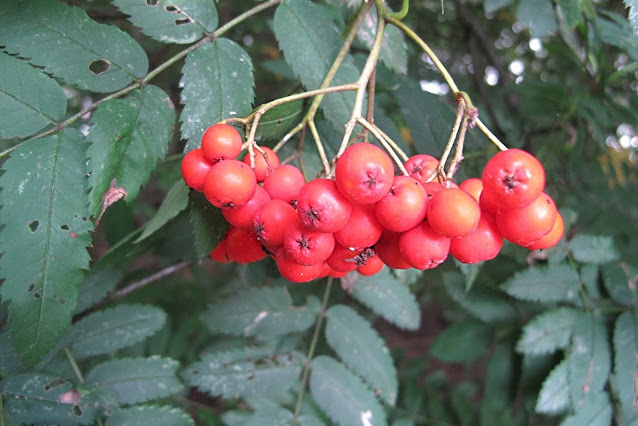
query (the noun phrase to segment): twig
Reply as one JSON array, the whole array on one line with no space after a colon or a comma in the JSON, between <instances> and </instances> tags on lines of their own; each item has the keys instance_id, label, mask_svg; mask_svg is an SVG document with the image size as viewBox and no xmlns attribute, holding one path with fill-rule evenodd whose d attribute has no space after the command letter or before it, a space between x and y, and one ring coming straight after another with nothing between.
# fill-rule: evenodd
<instances>
[{"instance_id":1,"label":"twig","mask_svg":"<svg viewBox=\"0 0 638 426\"><path fill-rule=\"evenodd\" d=\"M372 133L383 146L394 161L400 170L404 175L409 176L409 174L405 168L403 163L394 150L390 145L385 139L379 131L378 127L375 126L362 117L358 117L360 118L356 121Z\"/></svg>"},{"instance_id":2,"label":"twig","mask_svg":"<svg viewBox=\"0 0 638 426\"><path fill-rule=\"evenodd\" d=\"M468 126L469 120L469 116L466 112L464 115L459 134L457 139L455 156L450 164L446 178L447 180L451 180L458 168L460 164L464 157L463 156L464 142L466 133Z\"/></svg>"},{"instance_id":3,"label":"twig","mask_svg":"<svg viewBox=\"0 0 638 426\"><path fill-rule=\"evenodd\" d=\"M167 276L174 274L188 267L193 263L189 261L183 261L172 265L171 265L157 272L142 279L138 280L115 292L112 296L108 298L111 301L124 296L136 290L144 287Z\"/></svg>"},{"instance_id":4,"label":"twig","mask_svg":"<svg viewBox=\"0 0 638 426\"><path fill-rule=\"evenodd\" d=\"M64 352L66 356L68 361L72 368L79 382L83 384L85 383L83 376L79 367L68 347L64 346Z\"/></svg>"},{"instance_id":5,"label":"twig","mask_svg":"<svg viewBox=\"0 0 638 426\"><path fill-rule=\"evenodd\" d=\"M374 122L374 104L375 98L376 76L376 68L377 70L376 63L372 73L370 79L368 83L368 92L366 114L366 119L368 123L373 124ZM367 143L368 135L368 130L364 128L363 140Z\"/></svg>"},{"instance_id":6,"label":"twig","mask_svg":"<svg viewBox=\"0 0 638 426\"><path fill-rule=\"evenodd\" d=\"M451 133L444 151L440 159L439 164L437 167L428 178L427 182L433 181L435 177L439 176L441 177L445 177L445 165L453 146L457 136L460 126L465 114L465 106L463 102L459 101L457 108L457 112L454 124Z\"/></svg>"}]
</instances>

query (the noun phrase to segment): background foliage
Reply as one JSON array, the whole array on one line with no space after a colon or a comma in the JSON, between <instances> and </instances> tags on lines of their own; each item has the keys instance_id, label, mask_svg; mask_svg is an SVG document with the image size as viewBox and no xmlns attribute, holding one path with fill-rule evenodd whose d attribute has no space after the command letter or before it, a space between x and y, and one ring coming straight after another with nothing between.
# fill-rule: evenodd
<instances>
[{"instance_id":1,"label":"background foliage","mask_svg":"<svg viewBox=\"0 0 638 426\"><path fill-rule=\"evenodd\" d=\"M467 266L450 261L427 273L385 270L376 276L351 278L334 287L322 281L295 286L280 278L270 260L245 266L216 264L204 259L225 231L221 214L183 184L178 170L182 153L196 147L205 128L225 118L247 116L252 108L279 97L320 86L362 1L284 1L6 0L0 10L0 390L0 424L304 424L415 424L510 425L514 424L625 425L638 423L638 328L637 289L638 215L636 166L638 159L638 2L551 0L413 1L404 22L431 46L461 89L468 92L486 124L506 145L532 151L546 166L548 187L566 219L567 235L554 249L530 253L507 243L495 261ZM426 55L396 27L387 26L376 75L375 122L407 151L440 155L455 117L449 88ZM353 92L326 95L314 120L328 154L335 155L354 102ZM305 115L310 101L297 101L272 110L261 119L257 142L271 147ZM378 16L372 8L332 84L356 82L372 44ZM459 179L476 175L496 150L477 128L469 133ZM282 159L294 154L310 179L323 167L309 138L303 146L292 140L279 151ZM103 210L105 194L118 201Z\"/></svg>"}]
</instances>

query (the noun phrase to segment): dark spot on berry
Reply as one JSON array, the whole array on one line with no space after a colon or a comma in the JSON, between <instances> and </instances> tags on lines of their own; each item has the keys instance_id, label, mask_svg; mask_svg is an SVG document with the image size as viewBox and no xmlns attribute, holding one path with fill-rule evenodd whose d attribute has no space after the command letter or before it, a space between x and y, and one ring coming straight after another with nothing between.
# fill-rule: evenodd
<instances>
[{"instance_id":1,"label":"dark spot on berry","mask_svg":"<svg viewBox=\"0 0 638 426\"><path fill-rule=\"evenodd\" d=\"M368 178L364 183L371 189L375 187L377 183L375 176L369 175L368 174Z\"/></svg>"},{"instance_id":2,"label":"dark spot on berry","mask_svg":"<svg viewBox=\"0 0 638 426\"><path fill-rule=\"evenodd\" d=\"M309 249L309 242L307 238L301 237L303 238L298 239L297 242L299 246L299 248L304 249Z\"/></svg>"},{"instance_id":3,"label":"dark spot on berry","mask_svg":"<svg viewBox=\"0 0 638 426\"><path fill-rule=\"evenodd\" d=\"M514 176L512 175L508 175L503 179L503 183L507 188L508 190L512 190L516 187L518 182Z\"/></svg>"}]
</instances>

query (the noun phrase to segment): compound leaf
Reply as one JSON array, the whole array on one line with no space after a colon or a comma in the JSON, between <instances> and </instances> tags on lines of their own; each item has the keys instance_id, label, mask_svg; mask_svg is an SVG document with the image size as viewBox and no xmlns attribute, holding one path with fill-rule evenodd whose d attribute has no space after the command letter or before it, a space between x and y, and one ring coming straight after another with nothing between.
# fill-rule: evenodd
<instances>
[{"instance_id":1,"label":"compound leaf","mask_svg":"<svg viewBox=\"0 0 638 426\"><path fill-rule=\"evenodd\" d=\"M153 357L149 358L129 358L106 361L94 367L86 377L86 383L100 389L112 392L120 405L130 405L168 396L181 391L183 386L176 376L176 371L179 366L178 362L169 358Z\"/></svg>"},{"instance_id":2,"label":"compound leaf","mask_svg":"<svg viewBox=\"0 0 638 426\"><path fill-rule=\"evenodd\" d=\"M389 268L384 268L382 271L375 275L367 277L363 276L357 276L354 280L351 295L357 300L367 306L373 311L381 316L385 319L401 328L411 330L415 330L419 328L421 315L418 304L413 293L394 276L390 273Z\"/></svg>"},{"instance_id":3,"label":"compound leaf","mask_svg":"<svg viewBox=\"0 0 638 426\"><path fill-rule=\"evenodd\" d=\"M614 359L614 378L616 386L620 408L618 413L622 420L621 424L630 424L638 418L638 411L634 402L638 400L638 390L635 385L635 381L638 376L638 360L635 355L638 354L638 313L634 312L625 312L620 315L616 321L614 330L613 341L615 358Z\"/></svg>"},{"instance_id":4,"label":"compound leaf","mask_svg":"<svg viewBox=\"0 0 638 426\"><path fill-rule=\"evenodd\" d=\"M67 335L65 339L70 344L74 355L79 358L109 353L135 344L154 334L165 324L166 314L159 308L148 305L122 305L96 312L75 323Z\"/></svg>"},{"instance_id":5,"label":"compound leaf","mask_svg":"<svg viewBox=\"0 0 638 426\"><path fill-rule=\"evenodd\" d=\"M576 261L584 263L604 264L618 260L620 255L611 237L585 234L578 234L568 242L568 247Z\"/></svg>"},{"instance_id":6,"label":"compound leaf","mask_svg":"<svg viewBox=\"0 0 638 426\"><path fill-rule=\"evenodd\" d=\"M437 337L430 349L430 353L437 358L443 361L450 362L471 362L478 358L487 350L493 339L491 328L479 322L473 320L456 323L447 328L441 333Z\"/></svg>"},{"instance_id":7,"label":"compound leaf","mask_svg":"<svg viewBox=\"0 0 638 426\"><path fill-rule=\"evenodd\" d=\"M77 7L72 7L56 0L8 0L3 2L3 12L0 16L0 43L7 52L26 58L34 65L43 67L45 71L79 88L96 92L111 92L123 88L137 78L142 78L148 70L148 59L145 52L135 40L115 26L100 24L88 17L85 11Z\"/></svg>"},{"instance_id":8,"label":"compound leaf","mask_svg":"<svg viewBox=\"0 0 638 426\"><path fill-rule=\"evenodd\" d=\"M573 326L578 314L575 310L566 307L562 307L537 315L534 319L524 326L522 334L517 344L516 349L519 353L534 354L541 354L554 352L558 349L565 349L569 344Z\"/></svg>"},{"instance_id":9,"label":"compound leaf","mask_svg":"<svg viewBox=\"0 0 638 426\"><path fill-rule=\"evenodd\" d=\"M274 32L285 59L301 82L307 90L314 90L320 87L342 44L342 39L336 26L325 9L307 0L286 0L277 8L274 18ZM326 117L336 129L342 129L349 118L354 104L354 92L340 92L327 95L322 102L321 107ZM333 86L357 82L359 73L350 55L347 54L332 81Z\"/></svg>"},{"instance_id":10,"label":"compound leaf","mask_svg":"<svg viewBox=\"0 0 638 426\"><path fill-rule=\"evenodd\" d=\"M270 394L285 393L298 382L300 373L305 361L303 354L296 352L277 354L272 354L270 350L266 351L258 348L245 348L226 352L220 352L205 354L200 361L195 363L185 370L184 377L188 383L214 396L221 396L225 398L242 397Z\"/></svg>"},{"instance_id":11,"label":"compound leaf","mask_svg":"<svg viewBox=\"0 0 638 426\"><path fill-rule=\"evenodd\" d=\"M380 51L379 58L385 66L401 74L406 74L408 61L407 46L403 37L403 34L396 26L388 25L385 29ZM376 8L370 8L357 34L357 38L369 49L372 47L376 33L377 23L377 17Z\"/></svg>"},{"instance_id":12,"label":"compound leaf","mask_svg":"<svg viewBox=\"0 0 638 426\"><path fill-rule=\"evenodd\" d=\"M36 132L49 124L61 121L64 117L67 105L66 98L62 89L56 81L48 76L43 72L32 67L29 63L25 61L0 51L0 67L3 71L0 75L0 138L26 137Z\"/></svg>"},{"instance_id":13,"label":"compound leaf","mask_svg":"<svg viewBox=\"0 0 638 426\"><path fill-rule=\"evenodd\" d=\"M91 215L97 216L102 208L103 198L113 182L127 192L127 200L132 200L137 196L140 186L145 184L158 161L166 154L175 122L175 109L168 95L156 86L147 85L142 89L135 90L124 99L114 99L101 104L93 115L92 120L93 124L87 139L92 143L88 151L91 173L89 184L92 189L89 195Z\"/></svg>"},{"instance_id":14,"label":"compound leaf","mask_svg":"<svg viewBox=\"0 0 638 426\"><path fill-rule=\"evenodd\" d=\"M4 414L9 424L83 424L93 424L105 411L115 407L116 403L106 394L92 387L76 387L69 381L59 377L41 373L23 373L4 379L0 388L5 398Z\"/></svg>"},{"instance_id":15,"label":"compound leaf","mask_svg":"<svg viewBox=\"0 0 638 426\"><path fill-rule=\"evenodd\" d=\"M168 406L146 405L140 405L122 409L109 416L106 422L106 426L118 426L122 425L133 426L144 426L148 425L159 426L196 426L190 415L180 408Z\"/></svg>"},{"instance_id":16,"label":"compound leaf","mask_svg":"<svg viewBox=\"0 0 638 426\"><path fill-rule=\"evenodd\" d=\"M575 409L575 414L565 418L560 426L580 426L584 425L591 426L607 426L612 424L612 406L609 399L609 394L605 392L594 392L585 397L582 404Z\"/></svg>"},{"instance_id":17,"label":"compound leaf","mask_svg":"<svg viewBox=\"0 0 638 426\"><path fill-rule=\"evenodd\" d=\"M597 392L603 389L607 381L611 367L611 356L606 327L591 314L579 314L574 323L572 339L567 358L568 364L568 383L571 403L576 411L584 404L588 394Z\"/></svg>"},{"instance_id":18,"label":"compound leaf","mask_svg":"<svg viewBox=\"0 0 638 426\"><path fill-rule=\"evenodd\" d=\"M140 28L144 34L160 42L186 44L194 42L209 32L213 31L218 26L218 17L214 2L210 1L184 0L172 0L159 2L152 4L145 0L113 0L113 4L121 11L129 16L131 23Z\"/></svg>"},{"instance_id":19,"label":"compound leaf","mask_svg":"<svg viewBox=\"0 0 638 426\"><path fill-rule=\"evenodd\" d=\"M625 8L629 8L628 15L628 19L633 28L634 35L638 35L638 0L624 0Z\"/></svg>"},{"instance_id":20,"label":"compound leaf","mask_svg":"<svg viewBox=\"0 0 638 426\"><path fill-rule=\"evenodd\" d=\"M539 394L535 409L538 413L551 414L556 414L565 411L569 406L570 402L569 398L568 375L568 363L566 358L556 366L545 380Z\"/></svg>"},{"instance_id":21,"label":"compound leaf","mask_svg":"<svg viewBox=\"0 0 638 426\"><path fill-rule=\"evenodd\" d=\"M67 129L56 134L20 145L3 165L5 172L0 178L0 226L4 226L0 234L0 279L5 279L0 291L4 302L8 302L11 336L24 367L32 367L53 347L64 330L69 326L78 296L76 286L82 282L84 273L89 264L89 256L86 250L92 240L89 232L92 227L85 202L86 186L85 158L86 146L83 135L75 129Z\"/></svg>"},{"instance_id":22,"label":"compound leaf","mask_svg":"<svg viewBox=\"0 0 638 426\"><path fill-rule=\"evenodd\" d=\"M207 44L188 54L182 70L183 75L179 85L183 87L180 99L184 107L180 117L182 138L188 140L184 152L187 152L200 146L203 133L207 128L223 119L233 117L244 117L250 113L254 95L254 83L252 62L250 56L237 44L229 39L219 38L211 43Z\"/></svg>"},{"instance_id":23,"label":"compound leaf","mask_svg":"<svg viewBox=\"0 0 638 426\"><path fill-rule=\"evenodd\" d=\"M160 229L187 207L189 190L185 183L181 178L169 190L154 216L146 224L142 233L139 238L135 240L135 244L145 239Z\"/></svg>"},{"instance_id":24,"label":"compound leaf","mask_svg":"<svg viewBox=\"0 0 638 426\"><path fill-rule=\"evenodd\" d=\"M234 335L265 337L276 336L307 329L314 324L320 308L319 301L315 298L310 298L307 305L298 307L293 305L287 290L283 287L276 287L272 288L251 288L238 293L233 297L211 305L202 316L202 320L211 330Z\"/></svg>"},{"instance_id":25,"label":"compound leaf","mask_svg":"<svg viewBox=\"0 0 638 426\"><path fill-rule=\"evenodd\" d=\"M326 312L327 319L325 333L327 341L347 366L356 373L385 401L392 407L395 403L398 390L397 373L388 349L384 342L370 324L354 310L344 305L335 305Z\"/></svg>"},{"instance_id":26,"label":"compound leaf","mask_svg":"<svg viewBox=\"0 0 638 426\"><path fill-rule=\"evenodd\" d=\"M199 260L205 259L224 236L229 228L229 224L222 215L221 210L213 206L202 194L195 191L190 191L188 211L190 216L190 221L193 228L196 252Z\"/></svg>"},{"instance_id":27,"label":"compound leaf","mask_svg":"<svg viewBox=\"0 0 638 426\"><path fill-rule=\"evenodd\" d=\"M382 407L375 397L373 392L364 385L361 380L342 364L327 356L318 356L313 360L310 381L310 388L312 396L319 406L336 424L345 426L354 425L387 425Z\"/></svg>"},{"instance_id":28,"label":"compound leaf","mask_svg":"<svg viewBox=\"0 0 638 426\"><path fill-rule=\"evenodd\" d=\"M539 267L531 267L515 274L504 283L502 287L509 295L522 300L550 303L563 301L575 304L579 304L579 275L569 264L551 264L550 265Z\"/></svg>"}]
</instances>

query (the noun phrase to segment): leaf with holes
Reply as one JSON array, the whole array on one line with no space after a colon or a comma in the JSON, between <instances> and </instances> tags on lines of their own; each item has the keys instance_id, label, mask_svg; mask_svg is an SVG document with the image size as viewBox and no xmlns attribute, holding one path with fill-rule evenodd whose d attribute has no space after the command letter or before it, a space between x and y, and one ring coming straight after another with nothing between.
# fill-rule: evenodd
<instances>
[{"instance_id":1,"label":"leaf with holes","mask_svg":"<svg viewBox=\"0 0 638 426\"><path fill-rule=\"evenodd\" d=\"M166 320L166 314L159 308L148 305L126 305L122 304L117 307L96 312L82 319L73 325L65 337L65 342L70 343L70 347L74 355L78 358L85 358L90 356L106 354L135 344L154 334L163 327Z\"/></svg>"},{"instance_id":2,"label":"leaf with holes","mask_svg":"<svg viewBox=\"0 0 638 426\"><path fill-rule=\"evenodd\" d=\"M421 316L419 307L414 295L407 286L403 284L394 276L390 272L388 268L384 268L380 273L368 277L362 276L357 276L354 278L353 287L351 294L355 299L367 306L373 311L392 323L403 329L414 330L419 328Z\"/></svg>"},{"instance_id":3,"label":"leaf with holes","mask_svg":"<svg viewBox=\"0 0 638 426\"><path fill-rule=\"evenodd\" d=\"M118 410L108 417L105 424L107 426L113 426L128 425L133 426L137 425L141 426L145 425L162 426L195 426L195 423L188 413L178 407L151 405L139 405Z\"/></svg>"},{"instance_id":4,"label":"leaf with holes","mask_svg":"<svg viewBox=\"0 0 638 426\"><path fill-rule=\"evenodd\" d=\"M153 217L149 220L145 226L141 236L135 240L136 244L147 238L167 224L170 220L174 218L187 207L189 190L185 183L181 178L171 187L162 203Z\"/></svg>"},{"instance_id":5,"label":"leaf with holes","mask_svg":"<svg viewBox=\"0 0 638 426\"><path fill-rule=\"evenodd\" d=\"M203 194L192 190L189 195L189 200L188 211L194 235L195 243L195 247L198 259L202 260L208 257L212 249L219 243L226 233L230 226L223 216L220 209L215 207L205 198Z\"/></svg>"},{"instance_id":6,"label":"leaf with holes","mask_svg":"<svg viewBox=\"0 0 638 426\"><path fill-rule=\"evenodd\" d=\"M619 405L618 415L622 418L621 424L631 424L638 419L638 410L636 406L636 401L638 401L638 389L636 386L636 381L638 377L638 359L635 354L638 354L638 313L629 311L621 314L616 321L614 329L613 339L614 351L614 379L616 386Z\"/></svg>"},{"instance_id":7,"label":"leaf with holes","mask_svg":"<svg viewBox=\"0 0 638 426\"><path fill-rule=\"evenodd\" d=\"M130 405L148 401L154 399L166 397L181 391L183 387L175 374L180 363L169 358L153 357L149 358L129 358L106 361L94 367L86 376L86 383L104 391L111 391L120 405Z\"/></svg>"},{"instance_id":8,"label":"leaf with holes","mask_svg":"<svg viewBox=\"0 0 638 426\"><path fill-rule=\"evenodd\" d=\"M536 354L550 353L559 349L563 349L567 347L569 343L573 326L578 316L578 312L572 309L565 307L561 307L538 315L531 321L524 326L521 336L517 344L516 349L519 353Z\"/></svg>"},{"instance_id":9,"label":"leaf with holes","mask_svg":"<svg viewBox=\"0 0 638 426\"><path fill-rule=\"evenodd\" d=\"M576 261L584 263L589 263L600 264L609 263L618 260L620 255L611 237L583 234L578 234L568 242L568 247Z\"/></svg>"},{"instance_id":10,"label":"leaf with holes","mask_svg":"<svg viewBox=\"0 0 638 426\"><path fill-rule=\"evenodd\" d=\"M319 406L336 424L344 426L355 425L373 425L377 426L386 425L385 414L382 407L375 397L374 393L363 384L361 380L342 364L327 356L318 356L313 360L310 381L310 388L312 396Z\"/></svg>"},{"instance_id":11,"label":"leaf with holes","mask_svg":"<svg viewBox=\"0 0 638 426\"><path fill-rule=\"evenodd\" d=\"M565 359L556 366L545 380L539 393L535 409L538 413L549 414L558 414L563 412L568 408L570 403L568 381L568 361Z\"/></svg>"},{"instance_id":12,"label":"leaf with holes","mask_svg":"<svg viewBox=\"0 0 638 426\"><path fill-rule=\"evenodd\" d=\"M209 306L207 310L202 315L202 320L212 331L249 337L265 338L282 335L297 331L302 331L310 327L314 324L320 308L320 302L314 297L309 298L306 306L294 306L288 292L285 287L274 287L272 288L253 288L238 292L229 299L222 300Z\"/></svg>"},{"instance_id":13,"label":"leaf with holes","mask_svg":"<svg viewBox=\"0 0 638 426\"><path fill-rule=\"evenodd\" d=\"M581 313L576 319L574 324L571 344L567 355L568 367L568 383L571 403L575 410L582 406L588 394L600 391L605 387L611 368L611 355L606 326L592 314Z\"/></svg>"},{"instance_id":14,"label":"leaf with holes","mask_svg":"<svg viewBox=\"0 0 638 426\"><path fill-rule=\"evenodd\" d=\"M42 373L24 373L4 379L0 387L5 398L4 415L8 424L81 424L85 425L92 424L105 413L117 406L116 402L107 394L90 386L76 386L66 379Z\"/></svg>"},{"instance_id":15,"label":"leaf with holes","mask_svg":"<svg viewBox=\"0 0 638 426\"><path fill-rule=\"evenodd\" d=\"M182 70L183 75L180 83L183 87L180 98L184 107L180 117L182 138L188 141L184 150L186 152L199 147L203 133L209 127L225 118L244 117L250 113L254 97L254 85L253 68L250 56L237 44L229 39L219 38L214 41L203 46L188 54Z\"/></svg>"},{"instance_id":16,"label":"leaf with holes","mask_svg":"<svg viewBox=\"0 0 638 426\"><path fill-rule=\"evenodd\" d=\"M3 71L0 75L0 138L25 137L31 135L46 126L61 121L64 117L67 105L65 94L57 82L43 72L32 67L29 63L25 61L0 51L0 67Z\"/></svg>"},{"instance_id":17,"label":"leaf with holes","mask_svg":"<svg viewBox=\"0 0 638 426\"><path fill-rule=\"evenodd\" d=\"M607 426L612 424L612 407L608 393L600 391L588 394L584 399L582 405L575 408L575 414L565 418L560 426L580 426L584 425L591 426Z\"/></svg>"},{"instance_id":18,"label":"leaf with holes","mask_svg":"<svg viewBox=\"0 0 638 426\"><path fill-rule=\"evenodd\" d=\"M336 26L324 8L307 0L286 0L277 8L274 18L274 32L285 59L301 82L307 90L314 90L320 87L325 76L337 55L343 40ZM344 124L349 120L354 103L355 96L353 92L342 92L326 95L321 104L322 111L336 129L343 129ZM358 81L359 73L351 57L347 54L332 81L333 86L351 83Z\"/></svg>"},{"instance_id":19,"label":"leaf with holes","mask_svg":"<svg viewBox=\"0 0 638 426\"><path fill-rule=\"evenodd\" d=\"M0 232L0 278L5 280L0 289L3 301L8 302L11 336L24 367L32 367L53 347L64 330L69 326L78 296L76 286L81 283L90 259L86 249L91 243L92 223L87 220L88 212L84 197L86 190L86 144L82 135L75 129L66 129L60 133L20 145L2 167L5 172L0 177L0 226L4 226Z\"/></svg>"},{"instance_id":20,"label":"leaf with holes","mask_svg":"<svg viewBox=\"0 0 638 426\"><path fill-rule=\"evenodd\" d=\"M392 407L395 403L398 390L397 373L388 349L384 342L370 324L354 310L344 305L335 305L326 312L327 319L325 333L327 341L347 366L356 373L385 401Z\"/></svg>"},{"instance_id":21,"label":"leaf with holes","mask_svg":"<svg viewBox=\"0 0 638 426\"><path fill-rule=\"evenodd\" d=\"M272 396L285 393L298 383L299 377L306 358L303 354L296 352L272 354L271 350L265 351L259 348L247 348L224 352L208 353L203 356L201 361L194 363L182 373L188 383L214 396L221 396L225 398L243 397L268 394Z\"/></svg>"},{"instance_id":22,"label":"leaf with holes","mask_svg":"<svg viewBox=\"0 0 638 426\"><path fill-rule=\"evenodd\" d=\"M59 1L41 0L5 0L3 4L3 12L0 16L0 43L7 52L26 58L34 65L43 67L45 71L79 88L96 92L111 92L123 88L134 80L144 77L148 70L148 60L145 52L133 38L116 27L97 23L87 16L86 12L79 8L69 6Z\"/></svg>"},{"instance_id":23,"label":"leaf with holes","mask_svg":"<svg viewBox=\"0 0 638 426\"><path fill-rule=\"evenodd\" d=\"M87 139L92 143L87 153L90 158L91 175L88 182L92 189L89 195L91 215L98 216L103 206L103 198L114 180L117 187L126 190L126 200L132 200L137 196L140 186L145 184L160 159L165 156L175 122L175 109L168 95L156 86L148 85L141 89L136 90L124 99L114 99L101 104L92 117L92 125Z\"/></svg>"},{"instance_id":24,"label":"leaf with holes","mask_svg":"<svg viewBox=\"0 0 638 426\"><path fill-rule=\"evenodd\" d=\"M408 62L407 46L403 37L403 33L396 27L388 24L385 29L380 51L379 58L385 66L401 74L406 74ZM367 13L357 34L357 38L369 49L372 47L376 33L377 23L377 17L376 8L371 8Z\"/></svg>"},{"instance_id":25,"label":"leaf with holes","mask_svg":"<svg viewBox=\"0 0 638 426\"><path fill-rule=\"evenodd\" d=\"M577 272L568 264L549 264L551 265L536 267L531 267L517 273L503 283L502 288L511 296L522 300L551 303L554 302L570 302L576 305L580 305L579 292L579 277Z\"/></svg>"},{"instance_id":26,"label":"leaf with holes","mask_svg":"<svg viewBox=\"0 0 638 426\"><path fill-rule=\"evenodd\" d=\"M195 42L206 34L213 31L218 26L218 18L214 2L210 1L186 0L175 0L151 2L147 0L112 0L113 4L121 11L129 16L131 23L140 28L144 34L160 42L184 44Z\"/></svg>"}]
</instances>

